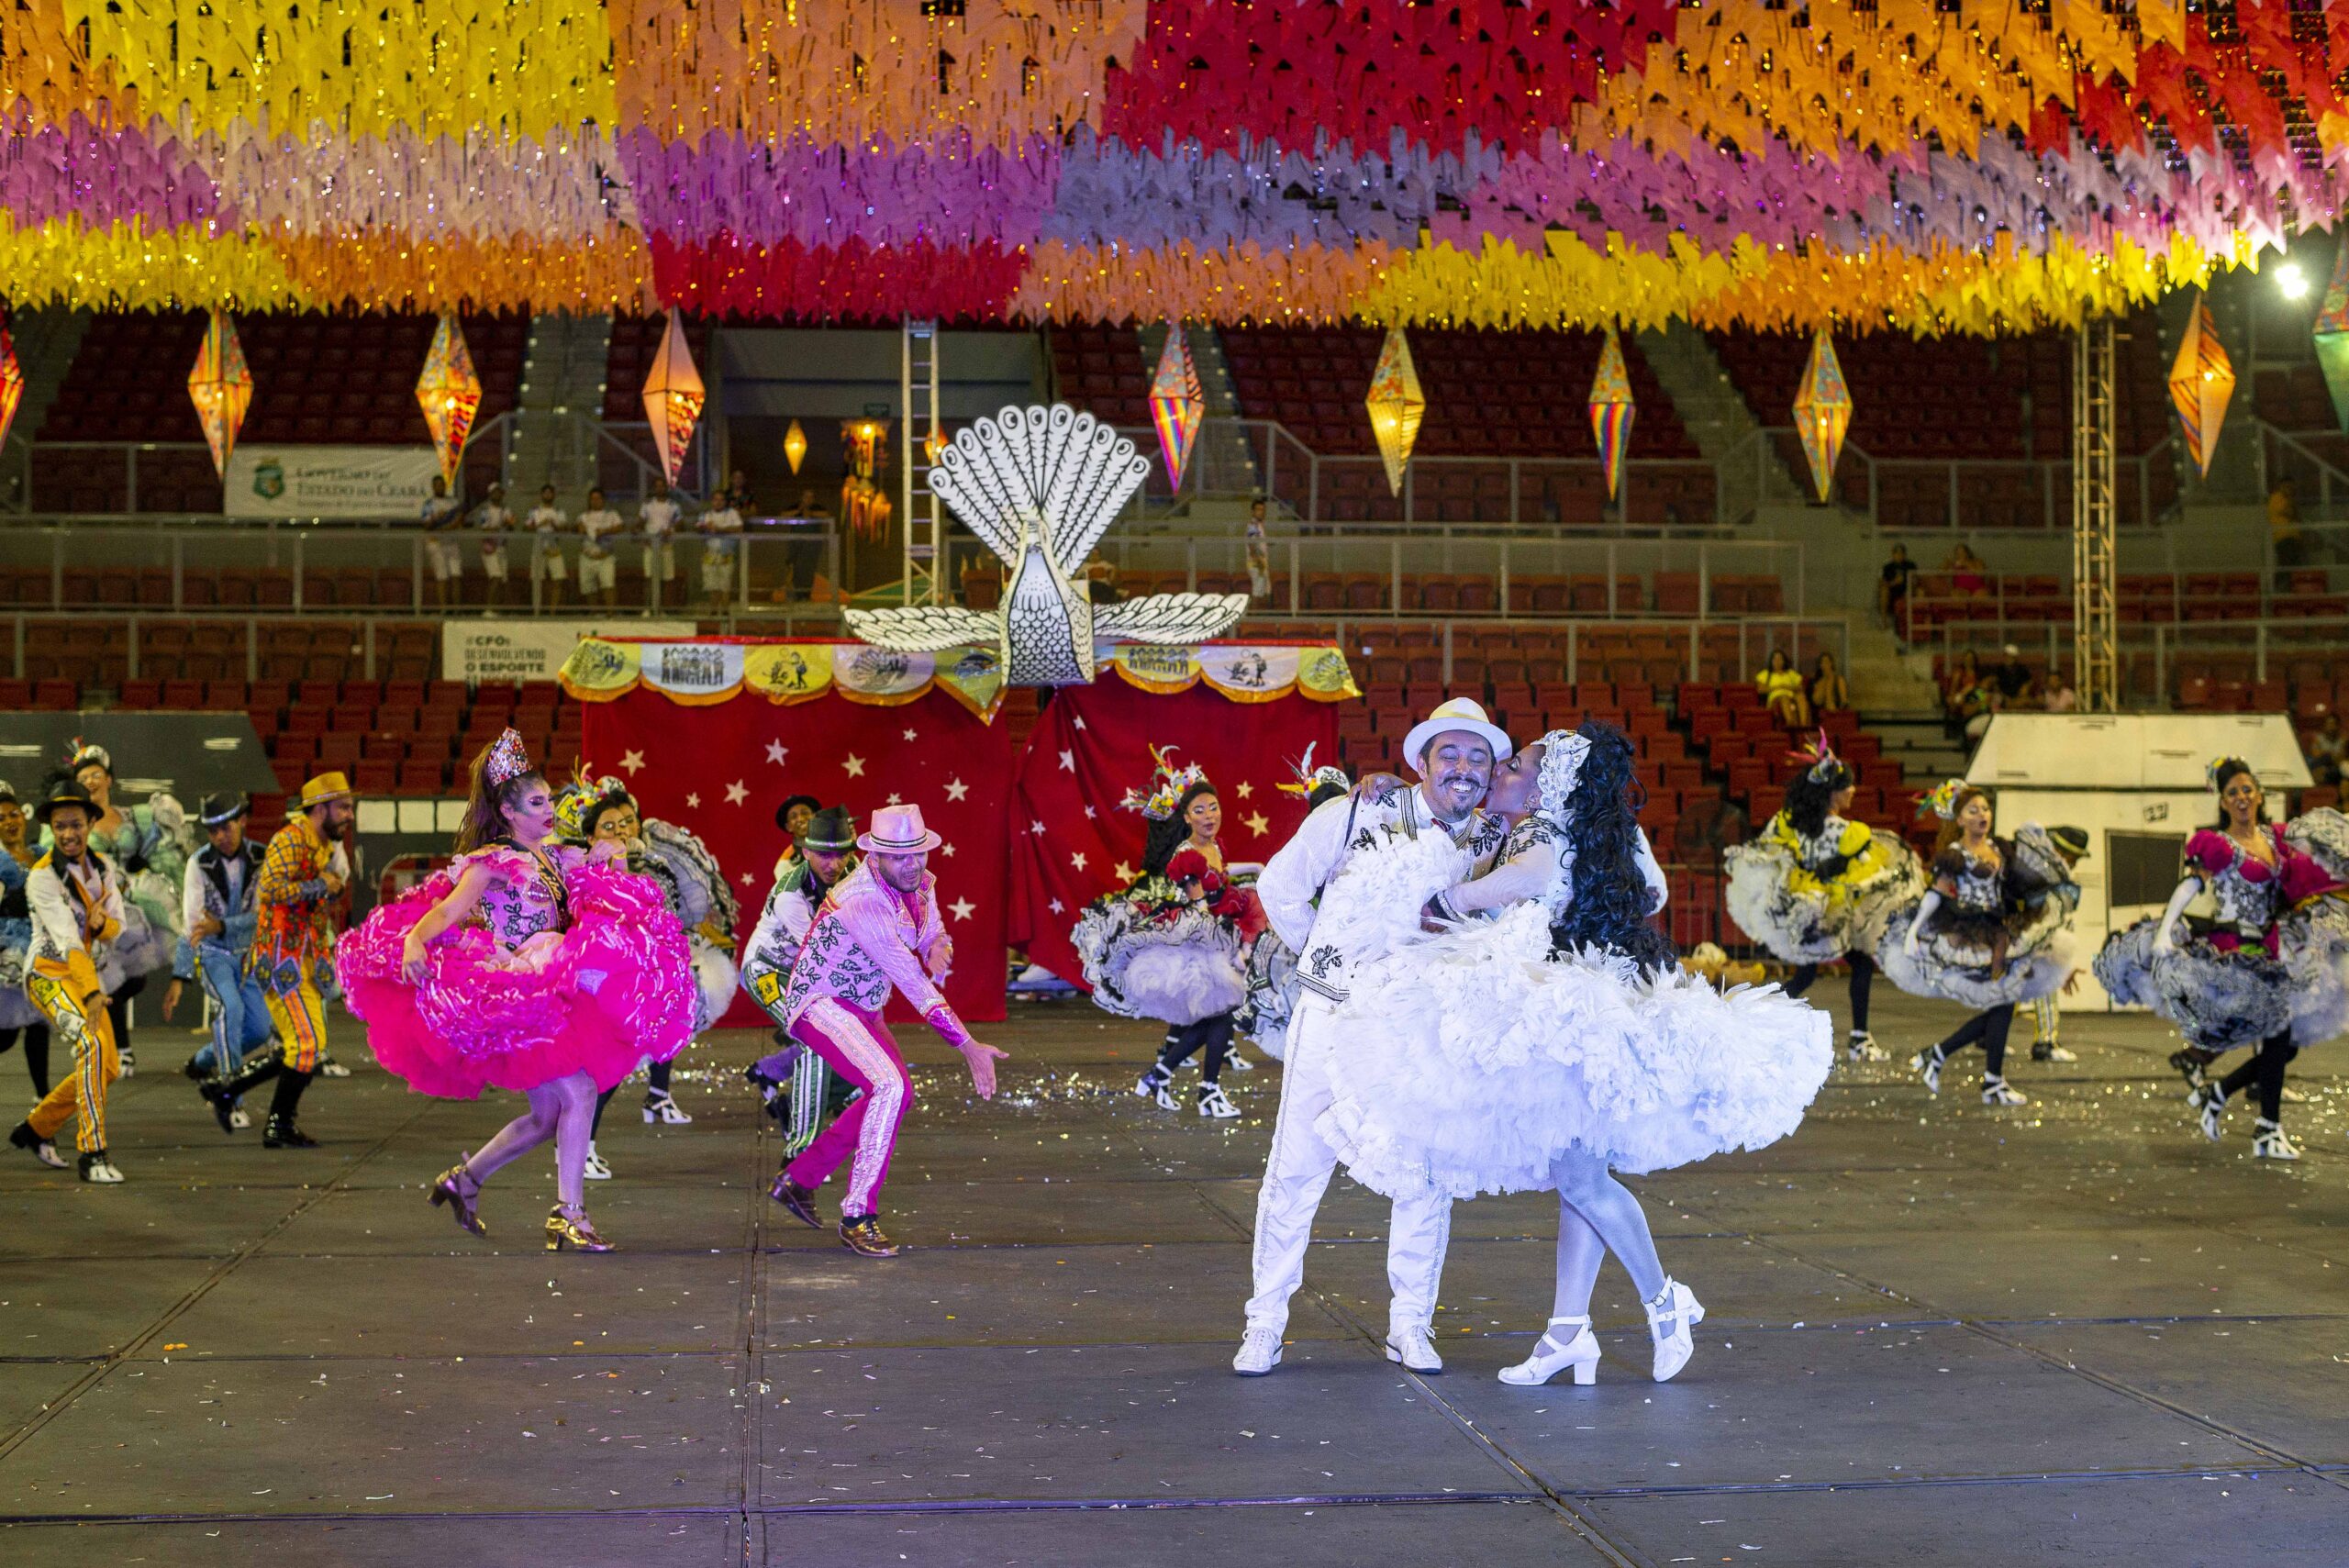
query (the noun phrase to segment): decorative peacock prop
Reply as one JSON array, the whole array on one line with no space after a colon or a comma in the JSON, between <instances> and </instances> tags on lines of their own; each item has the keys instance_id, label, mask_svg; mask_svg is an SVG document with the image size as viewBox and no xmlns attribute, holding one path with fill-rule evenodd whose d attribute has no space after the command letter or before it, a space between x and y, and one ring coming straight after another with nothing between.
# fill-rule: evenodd
<instances>
[{"instance_id":1,"label":"decorative peacock prop","mask_svg":"<svg viewBox=\"0 0 2349 1568\"><path fill-rule=\"evenodd\" d=\"M1223 633L1245 613L1246 595L1161 594L1096 606L1088 598L1083 568L1096 543L1142 484L1150 468L1130 439L1065 404L1008 407L966 428L941 451L929 479L933 493L1004 562L1008 584L999 609L991 613L952 606L846 611L850 630L868 644L896 651L928 651L993 642L1008 685L1052 686L1092 682L1098 640L1188 645Z\"/></svg>"}]
</instances>

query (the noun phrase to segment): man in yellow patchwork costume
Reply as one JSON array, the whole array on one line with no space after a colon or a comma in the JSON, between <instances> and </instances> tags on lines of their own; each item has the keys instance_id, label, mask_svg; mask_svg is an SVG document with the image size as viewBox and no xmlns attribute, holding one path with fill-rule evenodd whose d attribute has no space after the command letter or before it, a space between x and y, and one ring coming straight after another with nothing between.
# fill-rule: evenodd
<instances>
[{"instance_id":1,"label":"man in yellow patchwork costume","mask_svg":"<svg viewBox=\"0 0 2349 1568\"><path fill-rule=\"evenodd\" d=\"M324 1046L324 1000L317 984L318 968L330 958L334 940L332 906L349 881L349 864L340 840L355 809L346 775L335 771L314 777L304 784L295 813L271 841L257 880L257 930L247 958L248 972L257 977L277 1034L278 1054L230 1076L213 1079L203 1085L203 1094L217 1106L231 1104L263 1080L278 1080L263 1130L265 1148L315 1148L317 1140L303 1133L295 1121L298 1102L318 1068Z\"/></svg>"},{"instance_id":2,"label":"man in yellow patchwork costume","mask_svg":"<svg viewBox=\"0 0 2349 1568\"><path fill-rule=\"evenodd\" d=\"M68 1121L77 1120L80 1180L95 1184L117 1184L125 1178L107 1155L106 1115L107 1090L121 1070L108 1012L108 996L97 973L97 959L124 929L123 873L89 846L88 835L100 812L86 789L77 782L59 783L35 810L36 818L50 831L53 845L28 872L27 892L33 929L25 982L26 994L47 1020L53 1039L69 1047L73 1066L10 1135L11 1143L32 1151L44 1164L63 1168L52 1142Z\"/></svg>"}]
</instances>

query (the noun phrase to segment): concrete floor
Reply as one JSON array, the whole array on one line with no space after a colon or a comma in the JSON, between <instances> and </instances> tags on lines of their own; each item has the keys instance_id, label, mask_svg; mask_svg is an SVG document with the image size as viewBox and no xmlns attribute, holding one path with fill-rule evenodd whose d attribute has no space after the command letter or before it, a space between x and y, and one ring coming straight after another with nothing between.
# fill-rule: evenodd
<instances>
[{"instance_id":1,"label":"concrete floor","mask_svg":"<svg viewBox=\"0 0 2349 1568\"><path fill-rule=\"evenodd\" d=\"M1222 1126L1163 1115L1125 1093L1153 1032L1056 1003L986 1032L1016 1053L1001 1100L968 1101L930 1040L885 1216L907 1252L874 1263L794 1223L763 1195L774 1148L731 1068L752 1053L748 1033L701 1045L689 1129L644 1127L627 1096L603 1145L620 1179L590 1190L596 1219L625 1250L595 1259L539 1250L551 1162L529 1159L491 1188L488 1241L460 1234L419 1187L514 1106L424 1102L369 1069L314 1087L305 1120L326 1147L298 1154L220 1137L175 1069L185 1035L150 1028L113 1118L125 1187L90 1190L14 1154L0 1165L0 1562L334 1565L1197 1563L2349 1563L2349 1099L2332 1047L2306 1059L2299 1166L2252 1162L2246 1110L2213 1147L2189 1127L2161 1030L2143 1019L2074 1018L2076 1067L2012 1065L2030 1107L1987 1111L1965 1079L1933 1102L1895 1068L1840 1068L1800 1134L1777 1148L1640 1182L1665 1261L1709 1306L1694 1363L1672 1385L1652 1384L1633 1292L1610 1265L1599 1296L1609 1355L1595 1388L1511 1389L1495 1382L1546 1315L1553 1216L1539 1196L1461 1207L1440 1321L1448 1374L1421 1380L1383 1361L1382 1204L1341 1181L1330 1194L1282 1371L1257 1382L1229 1373L1248 1269L1248 1230L1279 1068L1231 1081L1248 1117ZM1877 1032L1905 1054L1960 1015L1887 995ZM367 1054L347 1022L337 1047L356 1066ZM0 1056L0 1089L22 1092L17 1061Z\"/></svg>"}]
</instances>

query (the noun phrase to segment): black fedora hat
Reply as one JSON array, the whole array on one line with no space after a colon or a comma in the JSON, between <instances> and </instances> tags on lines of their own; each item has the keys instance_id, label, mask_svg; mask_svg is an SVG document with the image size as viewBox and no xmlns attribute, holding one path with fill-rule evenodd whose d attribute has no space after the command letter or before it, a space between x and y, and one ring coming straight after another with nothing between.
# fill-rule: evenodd
<instances>
[{"instance_id":1,"label":"black fedora hat","mask_svg":"<svg viewBox=\"0 0 2349 1568\"><path fill-rule=\"evenodd\" d=\"M48 795L34 809L35 818L46 827L57 808L69 806L79 806L94 819L98 814L97 807L88 790L77 781L64 780L53 784Z\"/></svg>"},{"instance_id":2,"label":"black fedora hat","mask_svg":"<svg viewBox=\"0 0 2349 1568\"><path fill-rule=\"evenodd\" d=\"M818 810L796 841L802 852L813 851L841 853L856 848L857 831L853 814L844 806Z\"/></svg>"},{"instance_id":3,"label":"black fedora hat","mask_svg":"<svg viewBox=\"0 0 2349 1568\"><path fill-rule=\"evenodd\" d=\"M208 793L201 801L197 816L202 826L207 828L220 826L250 813L250 801L239 791Z\"/></svg>"},{"instance_id":4,"label":"black fedora hat","mask_svg":"<svg viewBox=\"0 0 2349 1568\"><path fill-rule=\"evenodd\" d=\"M796 794L786 797L777 807L774 814L774 820L777 827L788 832L787 817L796 806L805 806L812 812L821 810L821 803L817 797L804 794Z\"/></svg>"}]
</instances>

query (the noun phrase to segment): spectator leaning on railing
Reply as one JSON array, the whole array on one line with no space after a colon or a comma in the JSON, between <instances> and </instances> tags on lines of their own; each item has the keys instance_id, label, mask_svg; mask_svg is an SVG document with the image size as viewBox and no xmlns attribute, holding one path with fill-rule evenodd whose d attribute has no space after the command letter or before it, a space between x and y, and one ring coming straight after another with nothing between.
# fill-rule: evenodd
<instances>
[{"instance_id":1,"label":"spectator leaning on railing","mask_svg":"<svg viewBox=\"0 0 2349 1568\"><path fill-rule=\"evenodd\" d=\"M1896 542L1891 547L1889 558L1880 570L1877 605L1895 638L1903 642L1908 641L1909 627L1908 604L1911 576L1920 569L1909 558L1905 545Z\"/></svg>"},{"instance_id":2,"label":"spectator leaning on railing","mask_svg":"<svg viewBox=\"0 0 2349 1568\"><path fill-rule=\"evenodd\" d=\"M419 508L419 519L426 532L425 546L438 608L446 611L462 574L462 553L458 540L449 535L462 523L459 503L450 495L446 478L436 474L431 481L431 493Z\"/></svg>"},{"instance_id":3,"label":"spectator leaning on railing","mask_svg":"<svg viewBox=\"0 0 2349 1568\"><path fill-rule=\"evenodd\" d=\"M2314 784L2336 787L2342 781L2344 760L2349 758L2349 736L2344 736L2338 712L2327 710L2317 728L2303 737L2303 750Z\"/></svg>"},{"instance_id":4,"label":"spectator leaning on railing","mask_svg":"<svg viewBox=\"0 0 2349 1568\"><path fill-rule=\"evenodd\" d=\"M485 501L471 515L470 526L481 532L480 549L486 586L486 604L493 608L500 605L508 577L508 560L504 535L515 528L515 516L505 505L503 484L491 484Z\"/></svg>"},{"instance_id":5,"label":"spectator leaning on railing","mask_svg":"<svg viewBox=\"0 0 2349 1568\"><path fill-rule=\"evenodd\" d=\"M2266 510L2275 565L2274 588L2280 593L2288 589L2290 570L2305 563L2308 547L2300 528L2293 480L2288 477L2279 478L2267 495Z\"/></svg>"}]
</instances>

